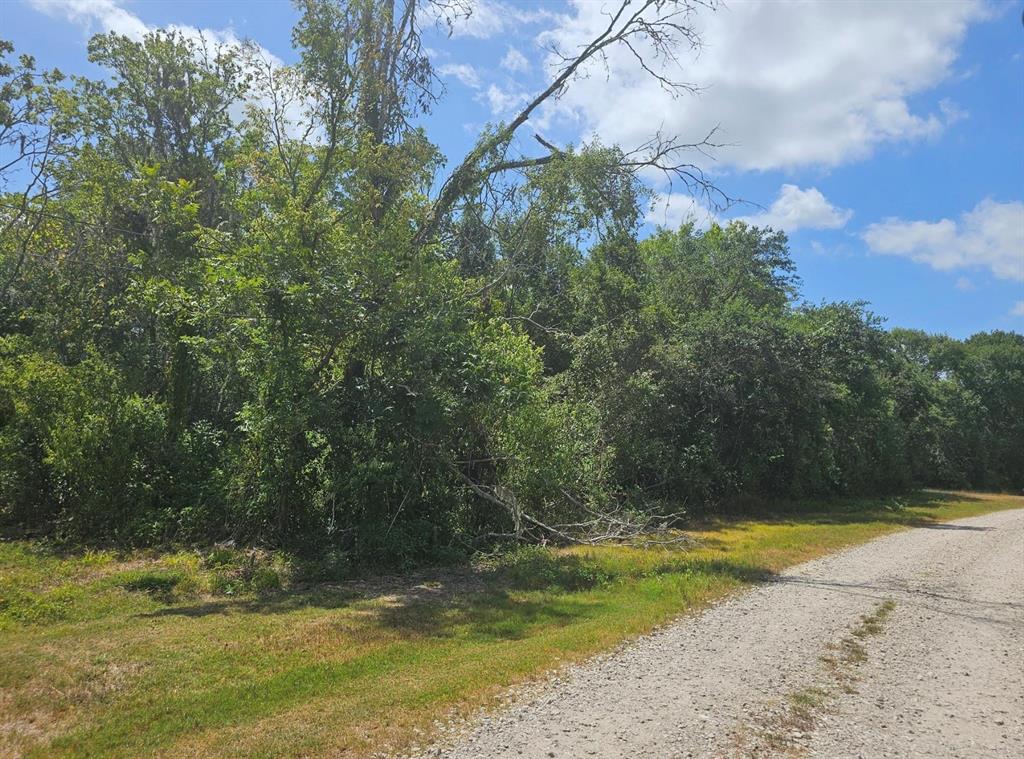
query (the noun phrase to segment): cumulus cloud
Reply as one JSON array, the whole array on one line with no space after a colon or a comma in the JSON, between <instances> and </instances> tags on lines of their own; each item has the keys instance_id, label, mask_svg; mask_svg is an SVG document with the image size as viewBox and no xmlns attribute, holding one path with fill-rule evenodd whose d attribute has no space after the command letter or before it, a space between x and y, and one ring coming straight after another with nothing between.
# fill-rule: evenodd
<instances>
[{"instance_id":1,"label":"cumulus cloud","mask_svg":"<svg viewBox=\"0 0 1024 759\"><path fill-rule=\"evenodd\" d=\"M437 69L441 75L455 78L468 87L475 89L480 88L480 78L477 72L471 65L465 64L444 64Z\"/></svg>"},{"instance_id":2,"label":"cumulus cloud","mask_svg":"<svg viewBox=\"0 0 1024 759\"><path fill-rule=\"evenodd\" d=\"M769 227L791 233L801 229L838 229L844 227L853 214L853 210L837 208L816 188L802 189L794 184L784 184L780 189L779 195L768 210L758 214L740 218L747 223L759 227Z\"/></svg>"},{"instance_id":3,"label":"cumulus cloud","mask_svg":"<svg viewBox=\"0 0 1024 759\"><path fill-rule=\"evenodd\" d=\"M627 48L611 50L606 67L595 61L564 95L561 106L577 114L586 130L598 133L606 140L628 146L642 144L659 125L668 133L698 139L720 124L717 141L729 144L715 153L720 165L742 169L764 170L816 166L831 167L867 157L881 143L922 139L938 135L946 125L965 116L955 103L947 101L933 110L910 105L913 96L927 91L952 75L959 45L969 24L987 13L981 2L853 3L807 3L751 0L697 15L693 20L704 44L699 56L682 58L682 71L647 54L646 60L675 79L681 78L703 88L698 96L674 97L642 70ZM563 51L575 51L607 25L606 3L573 0L570 9L540 40ZM553 56L547 65L559 65Z\"/></svg>"},{"instance_id":4,"label":"cumulus cloud","mask_svg":"<svg viewBox=\"0 0 1024 759\"><path fill-rule=\"evenodd\" d=\"M117 33L139 42L145 35L155 29L113 0L29 0L30 6L52 17L61 18L78 25L89 35L99 31ZM242 42L231 29L201 29L193 26L172 24L164 27L191 39L207 41L215 44L242 47ZM267 61L276 67L284 64L280 58L262 48L257 48Z\"/></svg>"},{"instance_id":5,"label":"cumulus cloud","mask_svg":"<svg viewBox=\"0 0 1024 759\"><path fill-rule=\"evenodd\" d=\"M956 221L945 218L938 221L908 220L892 218L870 225L862 235L871 250L877 253L904 257L940 270L950 270L973 267L987 268L998 278L1024 282L1024 202L999 202L986 198Z\"/></svg>"},{"instance_id":6,"label":"cumulus cloud","mask_svg":"<svg viewBox=\"0 0 1024 759\"><path fill-rule=\"evenodd\" d=\"M472 37L484 39L494 36L504 29L505 23L498 4L490 2L473 2L470 7L470 13L452 20L452 37Z\"/></svg>"},{"instance_id":7,"label":"cumulus cloud","mask_svg":"<svg viewBox=\"0 0 1024 759\"><path fill-rule=\"evenodd\" d=\"M529 94L515 89L502 87L492 82L482 94L482 99L486 102L492 113L497 116L505 116L520 108L529 101Z\"/></svg>"},{"instance_id":8,"label":"cumulus cloud","mask_svg":"<svg viewBox=\"0 0 1024 759\"><path fill-rule=\"evenodd\" d=\"M976 290L977 288L973 281L966 277L960 276L955 283L955 287L959 290L967 292Z\"/></svg>"},{"instance_id":9,"label":"cumulus cloud","mask_svg":"<svg viewBox=\"0 0 1024 759\"><path fill-rule=\"evenodd\" d=\"M1011 310L1011 315L1024 317L1024 301L1017 301L1014 305Z\"/></svg>"},{"instance_id":10,"label":"cumulus cloud","mask_svg":"<svg viewBox=\"0 0 1024 759\"><path fill-rule=\"evenodd\" d=\"M140 40L150 29L138 17L121 7L112 0L29 0L30 6L53 17L62 17L71 22L84 27L86 32L90 33L98 29L107 32L114 32L128 37L134 40Z\"/></svg>"},{"instance_id":11,"label":"cumulus cloud","mask_svg":"<svg viewBox=\"0 0 1024 759\"><path fill-rule=\"evenodd\" d=\"M471 37L481 39L489 39L509 30L527 24L534 24L555 18L556 14L543 8L531 7L515 3L504 3L493 0L466 0L465 4L469 11L469 14L459 14L457 18L452 19L452 37Z\"/></svg>"},{"instance_id":12,"label":"cumulus cloud","mask_svg":"<svg viewBox=\"0 0 1024 759\"><path fill-rule=\"evenodd\" d=\"M739 221L758 227L769 227L791 233L799 229L838 229L844 227L853 214L853 210L837 208L816 188L802 189L796 185L783 184L776 199L766 211L753 215L737 217ZM692 222L699 228L707 228L711 223L729 221L720 219L715 211L699 199L684 193L666 193L658 195L645 219L652 224L674 228L685 222ZM825 252L820 243L812 242L812 246L818 253Z\"/></svg>"},{"instance_id":13,"label":"cumulus cloud","mask_svg":"<svg viewBox=\"0 0 1024 759\"><path fill-rule=\"evenodd\" d=\"M530 71L530 64L527 58L516 48L510 46L506 54L501 61L501 67L511 72L524 73Z\"/></svg>"}]
</instances>

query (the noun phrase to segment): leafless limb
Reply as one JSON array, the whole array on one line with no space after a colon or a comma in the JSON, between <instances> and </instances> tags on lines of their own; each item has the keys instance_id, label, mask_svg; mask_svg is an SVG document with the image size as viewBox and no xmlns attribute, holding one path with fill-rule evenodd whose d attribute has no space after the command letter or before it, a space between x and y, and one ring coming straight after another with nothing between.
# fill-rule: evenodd
<instances>
[{"instance_id":1,"label":"leafless limb","mask_svg":"<svg viewBox=\"0 0 1024 759\"><path fill-rule=\"evenodd\" d=\"M682 545L692 543L694 539L669 529L676 517L639 512L626 514L623 510L599 511L584 504L563 489L562 494L577 510L590 515L591 519L576 522L550 524L539 519L521 508L513 494L500 486L487 486L476 481L454 464L449 467L475 495L503 509L513 520L515 531L502 536L531 542L552 541L565 545L597 545L615 543L626 543L644 545Z\"/></svg>"},{"instance_id":2,"label":"leafless limb","mask_svg":"<svg viewBox=\"0 0 1024 759\"><path fill-rule=\"evenodd\" d=\"M662 86L675 93L695 92L696 86L672 79L655 70L638 50L642 43L654 57L678 65L677 50L683 46L698 48L701 40L690 21L697 8L715 8L715 0L620 0L615 10L607 13L608 25L580 50L567 54L556 49L550 50L562 63L547 87L533 98L516 116L482 139L445 180L424 222L417 232L416 240L422 243L434 237L443 221L461 198L472 192L484 179L496 173L542 165L558 157L560 153L553 145L542 143L551 151L545 156L495 161L494 156L510 143L516 133L542 105L559 97L588 62L598 60L607 64L607 54L614 46L625 45L646 71L654 76ZM633 167L659 169L710 190L711 184L694 166L669 159L683 149L696 147L714 147L706 142L690 144L669 140L658 140L654 153L642 161L638 158Z\"/></svg>"}]
</instances>

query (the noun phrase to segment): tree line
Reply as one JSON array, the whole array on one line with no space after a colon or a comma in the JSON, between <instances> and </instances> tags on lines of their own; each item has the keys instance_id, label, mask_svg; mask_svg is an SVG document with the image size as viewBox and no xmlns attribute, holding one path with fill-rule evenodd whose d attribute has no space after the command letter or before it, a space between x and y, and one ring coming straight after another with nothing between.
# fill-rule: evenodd
<instances>
[{"instance_id":1,"label":"tree line","mask_svg":"<svg viewBox=\"0 0 1024 759\"><path fill-rule=\"evenodd\" d=\"M920 485L1020 490L1024 485L1024 336L987 332L962 341L911 330L887 330L861 303L805 303L784 233L739 223L642 232L651 197L640 172L661 170L704 194L719 192L684 156L693 146L660 136L633 150L591 142L557 147L538 134L539 156L521 148L530 116L615 45L657 53L695 42L689 21L698 4L658 0L623 4L588 48L566 53L547 88L514 119L487 127L470 153L450 170L419 121L442 92L420 38L426 9L444 22L459 6L390 0L303 0L292 37L299 62L282 67L249 45L219 46L179 31L156 31L139 40L103 33L89 42L89 59L107 72L103 78L67 77L0 43L0 522L4 532L142 545L228 539L313 551L338 549L362 564L399 564L441 559L502 540L598 542L674 524L752 496L769 500L898 491Z\"/></svg>"}]
</instances>

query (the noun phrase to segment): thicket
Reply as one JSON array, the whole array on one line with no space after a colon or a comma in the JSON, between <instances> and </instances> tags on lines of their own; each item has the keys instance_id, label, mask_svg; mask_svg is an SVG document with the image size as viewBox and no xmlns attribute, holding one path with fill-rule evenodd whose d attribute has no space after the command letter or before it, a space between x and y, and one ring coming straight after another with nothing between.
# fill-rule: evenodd
<instances>
[{"instance_id":1,"label":"thicket","mask_svg":"<svg viewBox=\"0 0 1024 759\"><path fill-rule=\"evenodd\" d=\"M994 331L962 341L906 330L885 331L861 303L804 304L784 234L741 224L641 233L650 198L638 172L665 166L676 144L653 141L645 158L597 143L556 148L534 159L511 154L524 118L486 128L473 152L444 179L442 158L417 120L433 103L437 86L409 3L306 1L293 37L300 61L292 67L273 66L247 47L220 47L171 31L134 41L108 33L90 41L90 57L107 75L94 80L44 72L4 43L0 85L0 514L4 530L79 541L148 544L232 539L331 555L346 564L406 564L451 556L496 540L596 539L714 509L742 497L779 498L896 491L918 485L1020 490L1024 485L1024 336ZM707 190L703 177L673 166Z\"/></svg>"}]
</instances>

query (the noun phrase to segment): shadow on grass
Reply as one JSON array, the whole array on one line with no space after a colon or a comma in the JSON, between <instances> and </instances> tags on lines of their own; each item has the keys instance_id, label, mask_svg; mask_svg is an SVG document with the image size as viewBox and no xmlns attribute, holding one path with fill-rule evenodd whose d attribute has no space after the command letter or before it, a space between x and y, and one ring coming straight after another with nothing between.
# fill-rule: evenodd
<instances>
[{"instance_id":1,"label":"shadow on grass","mask_svg":"<svg viewBox=\"0 0 1024 759\"><path fill-rule=\"evenodd\" d=\"M514 597L505 592L492 592L484 595L463 599L453 604L442 604L426 601L419 601L385 607L378 612L376 621L381 627L395 631L404 636L438 638L467 638L478 641L509 640L521 640L530 636L531 630L537 627L563 627L591 617L597 610L577 597L563 597L556 600L534 600Z\"/></svg>"},{"instance_id":2,"label":"shadow on grass","mask_svg":"<svg viewBox=\"0 0 1024 759\"><path fill-rule=\"evenodd\" d=\"M400 599L373 609L367 620L371 625L395 631L405 638L440 638L469 637L482 640L491 639L517 640L528 636L530 629L538 625L551 626L567 625L589 615L586 604L577 598L564 598L553 601L516 598L506 592L495 591L482 594L475 594L449 602ZM330 598L323 594L287 593L274 598L242 600L218 600L194 605L169 607L138 615L143 618L180 617L202 617L225 614L280 614L307 607L322 609L345 609L358 600L368 600L361 596L345 596Z\"/></svg>"},{"instance_id":3,"label":"shadow on grass","mask_svg":"<svg viewBox=\"0 0 1024 759\"><path fill-rule=\"evenodd\" d=\"M598 612L576 594L552 599L530 599L518 597L509 591L495 588L489 591L449 596L445 601L414 596L387 596L379 606L371 608L367 620L371 625L395 631L403 638L443 638L468 637L481 640L518 640L529 636L531 629L537 626L565 626ZM200 604L170 606L138 615L141 618L188 617L195 618L228 614L282 614L308 607L342 610L359 601L374 601L372 597L349 594L291 592L260 599L230 599L209 601Z\"/></svg>"},{"instance_id":4,"label":"shadow on grass","mask_svg":"<svg viewBox=\"0 0 1024 759\"><path fill-rule=\"evenodd\" d=\"M196 618L219 614L244 613L260 614L289 613L307 607L326 609L343 609L364 598L361 594L343 589L321 588L314 590L285 591L254 598L220 598L193 604L178 604L139 614L138 618L154 618L178 616Z\"/></svg>"},{"instance_id":5,"label":"shadow on grass","mask_svg":"<svg viewBox=\"0 0 1024 759\"><path fill-rule=\"evenodd\" d=\"M922 490L905 496L885 499L856 497L815 500L777 504L767 503L745 512L695 521L691 528L706 532L730 530L748 531L754 528L745 523L751 520L763 523L785 526L810 525L846 525L884 522L909 527L929 527L937 529L958 529L958 526L944 526L928 514L918 513L923 510L936 509L952 503L975 503L986 500L967 493ZM967 527L962 529L984 529Z\"/></svg>"},{"instance_id":6,"label":"shadow on grass","mask_svg":"<svg viewBox=\"0 0 1024 759\"><path fill-rule=\"evenodd\" d=\"M377 623L400 633L445 638L458 634L478 640L518 640L529 637L534 628L548 629L598 618L608 612L606 606L622 604L622 598L610 598L599 591L607 589L613 594L615 585L622 580L637 580L651 577L678 576L681 582L721 578L746 584L771 580L776 574L759 568L726 561L709 559L689 560L682 558L676 562L669 562L653 567L641 575L610 576L581 589L574 578L566 584L537 588L517 574L511 578L498 572L492 576L490 589L482 593L466 596L444 604L421 600L388 606L380 611ZM551 556L563 577L570 578L588 562L576 556ZM587 577L594 573L592 568L582 568ZM539 597L526 593L539 590L544 594Z\"/></svg>"},{"instance_id":7,"label":"shadow on grass","mask_svg":"<svg viewBox=\"0 0 1024 759\"><path fill-rule=\"evenodd\" d=\"M169 603L173 601L175 586L181 581L183 576L180 572L155 571L126 572L121 584L128 591L144 592L160 602Z\"/></svg>"},{"instance_id":8,"label":"shadow on grass","mask_svg":"<svg viewBox=\"0 0 1024 759\"><path fill-rule=\"evenodd\" d=\"M591 557L537 551L525 567L521 561L512 568L500 567L475 572L472 583L465 584L465 575L457 575L450 588L437 581L377 595L336 588L315 588L281 592L259 598L217 599L189 605L173 605L137 615L141 618L200 617L223 614L283 614L307 607L342 610L364 601L374 624L409 637L467 637L480 640L518 640L529 636L534 628L568 625L601 615L611 600L600 591L613 591L618 582L677 575L682 583L720 578L745 584L771 580L777 575L760 567L724 560L688 557L685 553L637 573L610 571Z\"/></svg>"},{"instance_id":9,"label":"shadow on grass","mask_svg":"<svg viewBox=\"0 0 1024 759\"><path fill-rule=\"evenodd\" d=\"M747 585L777 578L770 570L736 560L700 558L681 551L652 566L635 569L602 562L598 557L539 550L525 550L488 569L459 568L412 576L356 581L339 585L312 585L255 597L215 599L194 604L174 604L138 616L145 617L202 617L219 614L285 614L302 608L345 609L357 603L369 603L368 609L383 626L416 635L446 636L454 626L470 624L497 637L515 638L523 634L523 624L567 622L586 613L596 603L577 594L609 587L617 582L669 575L718 576ZM981 531L989 528L946 524L919 513L921 509L937 508L948 503L983 500L968 494L923 491L908 498L916 512L908 511L899 498L880 503L878 499L846 499L804 502L783 512L756 516L758 521L781 525L843 525L880 522L933 529ZM728 543L713 536L716 531L752 529L740 521L751 519L750 515L712 519L693 526L709 534L701 538L701 548L724 547ZM524 597L530 591L545 593L539 602ZM567 604L568 597L587 602L574 605Z\"/></svg>"}]
</instances>

